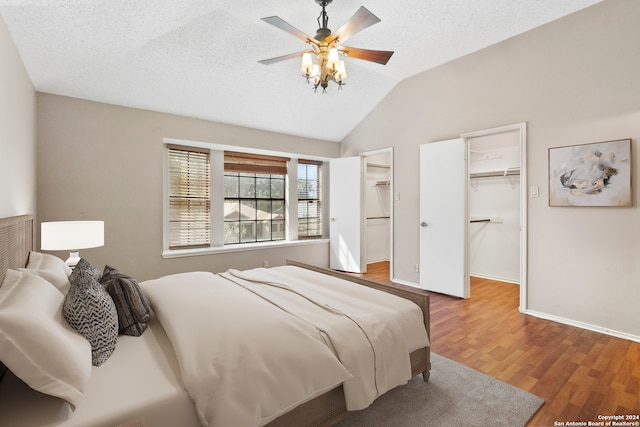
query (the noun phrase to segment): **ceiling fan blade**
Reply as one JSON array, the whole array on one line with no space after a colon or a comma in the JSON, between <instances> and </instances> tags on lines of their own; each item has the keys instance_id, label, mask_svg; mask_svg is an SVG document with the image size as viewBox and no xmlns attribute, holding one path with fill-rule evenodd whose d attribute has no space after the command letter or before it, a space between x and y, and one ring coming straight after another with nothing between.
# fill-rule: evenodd
<instances>
[{"instance_id":1,"label":"ceiling fan blade","mask_svg":"<svg viewBox=\"0 0 640 427\"><path fill-rule=\"evenodd\" d=\"M388 51L372 50L356 48L345 46L341 46L337 49L341 51L348 57L379 63L385 66L389 60L394 52L392 51Z\"/></svg>"},{"instance_id":2,"label":"ceiling fan blade","mask_svg":"<svg viewBox=\"0 0 640 427\"><path fill-rule=\"evenodd\" d=\"M278 16L271 16L262 18L260 19L300 39L305 42L312 43L318 46L319 42L312 37L302 32L296 28L289 24Z\"/></svg>"},{"instance_id":3,"label":"ceiling fan blade","mask_svg":"<svg viewBox=\"0 0 640 427\"><path fill-rule=\"evenodd\" d=\"M336 31L327 37L326 41L330 43L339 38L339 43L346 41L349 37L366 28L381 21L379 18L362 5L355 14L344 24Z\"/></svg>"},{"instance_id":4,"label":"ceiling fan blade","mask_svg":"<svg viewBox=\"0 0 640 427\"><path fill-rule=\"evenodd\" d=\"M281 56L257 61L265 65L269 65L275 63L295 58L300 57L305 53L309 52L310 54L313 50L304 50L306 51L302 51Z\"/></svg>"}]
</instances>

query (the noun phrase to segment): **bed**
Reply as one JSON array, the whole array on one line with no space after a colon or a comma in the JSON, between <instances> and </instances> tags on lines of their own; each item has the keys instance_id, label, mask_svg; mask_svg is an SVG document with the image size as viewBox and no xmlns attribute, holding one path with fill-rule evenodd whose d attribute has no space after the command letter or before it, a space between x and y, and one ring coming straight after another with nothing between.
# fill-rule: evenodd
<instances>
[{"instance_id":1,"label":"bed","mask_svg":"<svg viewBox=\"0 0 640 427\"><path fill-rule=\"evenodd\" d=\"M140 283L140 287L148 297L153 311L145 331L139 336L119 335L112 355L99 367L66 363L76 370L87 370L87 380L80 397L61 398L54 393L36 391L10 370L6 370L0 382L0 425L25 426L171 426L230 425L233 419L219 414L227 412L233 416L233 405L252 405L258 407L240 406L235 411L243 417L249 410L260 413L235 420L243 425L294 426L314 426L331 425L347 416L352 409L361 409L387 390L402 384L415 375L422 375L427 382L430 368L428 295L408 289L385 285L349 275L288 260L288 266L221 273L192 272L166 276ZM32 271L23 271L33 250L33 218L27 215L0 220L0 283L17 278L36 283L58 301L60 297L45 284L46 275L36 278ZM411 308L392 326L379 321L392 306L407 307L407 299ZM190 371L189 366L219 358L224 353L225 361L239 366ZM275 318L289 319L286 326L274 322L277 332L265 333L267 326L276 320L255 320L264 313L276 313ZM373 349L371 355L359 354L356 343L359 339ZM352 338L345 325L364 331L364 338ZM378 306L381 312L369 316L370 305L358 306L362 300ZM252 316L249 326L243 330L243 309ZM217 315L226 312L224 320L204 318L210 313ZM239 380L227 374L235 369L245 375ZM331 320L315 320L326 311L332 312ZM267 365L266 354L278 359L278 365ZM250 381L256 386L235 390L240 383ZM214 294L212 301L205 301L201 292ZM238 301L238 307L225 302L223 297ZM269 347L254 347L264 340ZM54 343L46 348L54 354ZM82 338L77 345L87 347ZM338 299L333 292L344 292ZM34 315L41 315L41 308Z\"/></svg>"}]
</instances>

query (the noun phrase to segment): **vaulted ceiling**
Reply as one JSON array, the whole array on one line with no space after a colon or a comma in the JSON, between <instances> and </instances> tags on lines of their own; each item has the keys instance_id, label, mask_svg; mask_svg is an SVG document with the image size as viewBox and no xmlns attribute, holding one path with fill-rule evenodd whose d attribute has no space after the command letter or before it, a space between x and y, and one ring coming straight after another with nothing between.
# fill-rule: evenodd
<instances>
[{"instance_id":1,"label":"vaulted ceiling","mask_svg":"<svg viewBox=\"0 0 640 427\"><path fill-rule=\"evenodd\" d=\"M348 75L344 89L330 84L327 94L315 93L300 74L300 58L265 66L257 61L307 49L304 42L264 22L259 18L277 15L302 32L314 36L321 7L312 0L59 0L0 0L0 14L5 21L37 91L175 114L294 135L339 142L403 79L531 29L601 1L592 0L336 0L327 7L330 29L336 30L363 5L380 18L380 22L352 36L347 44L352 47L395 51L387 66L351 58L345 58Z\"/></svg>"}]
</instances>

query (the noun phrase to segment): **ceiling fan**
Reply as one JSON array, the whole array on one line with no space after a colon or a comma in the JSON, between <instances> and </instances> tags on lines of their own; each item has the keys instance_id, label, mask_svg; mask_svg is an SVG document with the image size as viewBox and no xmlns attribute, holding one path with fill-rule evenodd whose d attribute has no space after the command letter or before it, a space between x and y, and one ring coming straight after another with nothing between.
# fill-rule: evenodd
<instances>
[{"instance_id":1,"label":"ceiling fan","mask_svg":"<svg viewBox=\"0 0 640 427\"><path fill-rule=\"evenodd\" d=\"M330 81L337 83L340 89L344 84L343 80L347 77L344 62L339 59L339 53L345 56L378 63L384 65L388 62L394 51L386 51L362 49L342 45L349 37L366 28L381 21L381 20L362 5L351 18L336 31L332 32L328 27L328 16L325 9L334 0L314 0L323 8L317 20L319 27L314 37L305 34L276 15L260 19L294 36L311 45L311 49L259 61L261 63L267 65L302 56L302 63L301 72L308 82L313 82L315 92L320 87L324 94ZM312 53L317 57L317 63L313 64Z\"/></svg>"}]
</instances>

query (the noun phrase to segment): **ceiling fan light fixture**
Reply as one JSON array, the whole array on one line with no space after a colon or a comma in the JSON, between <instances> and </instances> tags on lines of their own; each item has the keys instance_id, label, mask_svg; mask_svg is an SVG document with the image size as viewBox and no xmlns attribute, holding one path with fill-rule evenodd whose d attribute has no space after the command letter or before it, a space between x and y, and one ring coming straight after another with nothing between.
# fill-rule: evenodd
<instances>
[{"instance_id":1,"label":"ceiling fan light fixture","mask_svg":"<svg viewBox=\"0 0 640 427\"><path fill-rule=\"evenodd\" d=\"M315 0L323 9L318 19L319 26L315 37L311 37L292 26L277 16L261 18L265 22L269 23L311 45L313 49L260 61L258 61L266 65L296 57L302 54L301 74L309 84L313 81L315 93L320 88L324 94L331 80L338 85L338 89L342 89L343 81L347 76L345 64L340 58L340 54L362 60L370 61L385 65L394 51L381 51L355 48L341 45L352 35L380 21L381 20L363 6L341 27L333 33L328 27L328 16L325 9L333 0ZM315 55L315 63L312 55Z\"/></svg>"}]
</instances>

